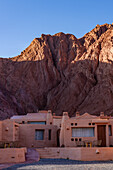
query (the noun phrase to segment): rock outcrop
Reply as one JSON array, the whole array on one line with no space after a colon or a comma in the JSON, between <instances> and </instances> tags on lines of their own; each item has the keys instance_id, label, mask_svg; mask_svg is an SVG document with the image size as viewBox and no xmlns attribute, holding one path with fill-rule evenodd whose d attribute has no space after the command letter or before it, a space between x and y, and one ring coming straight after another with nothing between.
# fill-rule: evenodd
<instances>
[{"instance_id":1,"label":"rock outcrop","mask_svg":"<svg viewBox=\"0 0 113 170\"><path fill-rule=\"evenodd\" d=\"M82 37L83 38L78 39L73 35L69 34L59 33L52 36L42 34L41 38L35 38L31 43L29 47L24 50L21 54L13 58L7 59L1 58L0 61L0 120L11 116L14 114L25 114L28 112L36 112L38 108L38 110L46 109L50 109L58 115L61 115L63 111L68 111L71 117L74 115L77 110L81 113L88 112L91 114L98 114L102 111L109 115L113 115L113 24L106 24L102 25L98 25L91 31Z\"/></svg>"}]
</instances>

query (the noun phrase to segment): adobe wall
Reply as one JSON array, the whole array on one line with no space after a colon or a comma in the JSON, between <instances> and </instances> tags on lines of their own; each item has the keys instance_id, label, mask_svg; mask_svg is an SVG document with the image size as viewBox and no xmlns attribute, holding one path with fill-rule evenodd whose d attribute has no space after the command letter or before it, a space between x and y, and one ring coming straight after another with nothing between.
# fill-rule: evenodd
<instances>
[{"instance_id":1,"label":"adobe wall","mask_svg":"<svg viewBox=\"0 0 113 170\"><path fill-rule=\"evenodd\" d=\"M0 163L14 163L25 162L25 156L26 148L6 148L4 149L0 149Z\"/></svg>"},{"instance_id":2,"label":"adobe wall","mask_svg":"<svg viewBox=\"0 0 113 170\"><path fill-rule=\"evenodd\" d=\"M22 122L26 123L30 121L45 121L47 125L48 124L51 124L53 120L52 114L51 111L40 111L37 113L29 113L26 115L19 116L15 116L11 117L11 120L13 120L17 123L22 123Z\"/></svg>"},{"instance_id":3,"label":"adobe wall","mask_svg":"<svg viewBox=\"0 0 113 170\"><path fill-rule=\"evenodd\" d=\"M7 119L3 121L2 124L2 140L7 141L14 141L14 122L9 119Z\"/></svg>"},{"instance_id":4,"label":"adobe wall","mask_svg":"<svg viewBox=\"0 0 113 170\"><path fill-rule=\"evenodd\" d=\"M89 161L100 160L98 161L102 160L100 161L104 160L102 161L109 160L113 160L113 148L111 147L99 147L95 148L88 148L87 152L86 149L87 148L82 148L81 151L81 160L84 161ZM99 151L98 155L97 153L96 155L96 151Z\"/></svg>"},{"instance_id":5,"label":"adobe wall","mask_svg":"<svg viewBox=\"0 0 113 170\"><path fill-rule=\"evenodd\" d=\"M52 147L57 146L57 126L50 125L46 125L32 124L34 125L30 124L20 124L19 129L19 138L20 146L33 147L43 147L48 146ZM39 129L38 130L44 129L44 140L35 140L35 130ZM49 129L51 129L51 140L48 139L49 134L48 133Z\"/></svg>"},{"instance_id":6,"label":"adobe wall","mask_svg":"<svg viewBox=\"0 0 113 170\"><path fill-rule=\"evenodd\" d=\"M61 126L61 123L62 119L60 118L53 118L53 125L56 125L58 128L59 130Z\"/></svg>"},{"instance_id":7,"label":"adobe wall","mask_svg":"<svg viewBox=\"0 0 113 170\"><path fill-rule=\"evenodd\" d=\"M14 141L19 141L19 124L15 123L14 126L13 132L14 130L13 134L14 132Z\"/></svg>"},{"instance_id":8,"label":"adobe wall","mask_svg":"<svg viewBox=\"0 0 113 170\"><path fill-rule=\"evenodd\" d=\"M98 140L98 138L97 129L98 125L106 125L106 145L107 147L112 146L113 146L113 123L113 119L100 119L100 117L96 117L88 118L92 115L88 115L87 112L84 116L83 114L84 117L81 118L81 115L80 117L70 118L69 117L67 113L65 112L62 119L61 126L60 142L60 146L64 145L65 147L69 147L69 146L71 147L76 146L76 140L84 141L87 140L91 141ZM72 137L72 128L76 128L78 127L87 128L87 127L91 128L92 126L94 129L94 136L92 137ZM109 125L112 125L111 128L112 126L112 134L110 137L109 134Z\"/></svg>"},{"instance_id":9,"label":"adobe wall","mask_svg":"<svg viewBox=\"0 0 113 170\"><path fill-rule=\"evenodd\" d=\"M94 125L90 125L88 124L92 122L92 120L90 119L79 119L81 120L77 119L70 119L67 117L66 119L65 116L62 120L62 125L60 137L60 141L61 141L60 145L62 145L62 144L66 146L64 147L69 147L69 146L71 147L76 146L75 139L75 138L79 140L80 139L83 141L88 140L93 141L97 139L97 133L96 128L95 129L94 134L95 132L94 137L73 137L72 136L72 128L81 127L86 127L84 128L88 127L97 127L95 126L97 125L92 126ZM74 141L71 141L72 137L74 139ZM70 124L73 123L73 125ZM77 125L74 124L77 123Z\"/></svg>"},{"instance_id":10,"label":"adobe wall","mask_svg":"<svg viewBox=\"0 0 113 170\"><path fill-rule=\"evenodd\" d=\"M71 148L66 147L64 148L47 148L37 149L37 151L38 151L41 158L56 158L69 159L73 160L90 161L97 161L104 160L102 161L109 160L113 160L113 148L109 147L97 147L91 148L87 147L89 148L78 147L74 148L76 147L69 147ZM99 151L98 153L96 152Z\"/></svg>"},{"instance_id":11,"label":"adobe wall","mask_svg":"<svg viewBox=\"0 0 113 170\"><path fill-rule=\"evenodd\" d=\"M68 147L64 148L60 148L56 147L58 148L54 148L50 147L52 148L41 148L35 149L39 152L40 158L52 158L65 159L80 160L81 158L81 149L79 148L75 148L77 149L70 147L70 148Z\"/></svg>"}]
</instances>

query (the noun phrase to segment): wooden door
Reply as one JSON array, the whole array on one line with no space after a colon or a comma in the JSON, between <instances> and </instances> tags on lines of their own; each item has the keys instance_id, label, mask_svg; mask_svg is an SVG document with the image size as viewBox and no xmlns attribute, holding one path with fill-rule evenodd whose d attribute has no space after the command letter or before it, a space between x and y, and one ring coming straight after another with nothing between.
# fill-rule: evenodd
<instances>
[{"instance_id":1,"label":"wooden door","mask_svg":"<svg viewBox=\"0 0 113 170\"><path fill-rule=\"evenodd\" d=\"M102 140L102 142L101 146L104 146L102 147L106 146L106 125L98 125L97 128L98 140Z\"/></svg>"}]
</instances>

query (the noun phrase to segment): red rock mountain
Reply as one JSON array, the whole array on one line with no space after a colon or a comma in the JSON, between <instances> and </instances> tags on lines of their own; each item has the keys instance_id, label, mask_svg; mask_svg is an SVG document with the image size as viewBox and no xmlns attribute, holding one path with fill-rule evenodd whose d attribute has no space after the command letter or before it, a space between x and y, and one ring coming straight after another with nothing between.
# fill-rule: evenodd
<instances>
[{"instance_id":1,"label":"red rock mountain","mask_svg":"<svg viewBox=\"0 0 113 170\"><path fill-rule=\"evenodd\" d=\"M77 110L82 114L85 112L89 112L91 114L99 114L102 110L107 114L113 114L113 24L105 24L103 25L98 25L91 31L83 36L82 38L78 39L73 35L69 34L59 33L52 36L50 35L42 35L41 38L35 38L31 43L29 47L24 50L21 54L13 58L8 59L0 58L0 120L11 116L15 114L25 114L28 112L36 112L38 108L39 110L46 109L50 109L58 115L61 115L63 111L69 111L70 116L74 115Z\"/></svg>"}]
</instances>

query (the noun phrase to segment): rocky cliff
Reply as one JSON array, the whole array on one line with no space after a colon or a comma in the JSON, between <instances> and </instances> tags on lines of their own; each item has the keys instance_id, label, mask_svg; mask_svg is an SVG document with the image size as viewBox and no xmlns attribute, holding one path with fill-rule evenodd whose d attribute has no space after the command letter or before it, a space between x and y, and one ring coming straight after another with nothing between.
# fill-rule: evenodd
<instances>
[{"instance_id":1,"label":"rocky cliff","mask_svg":"<svg viewBox=\"0 0 113 170\"><path fill-rule=\"evenodd\" d=\"M88 112L91 114L99 114L102 110L107 114L113 114L113 24L106 24L102 25L98 25L91 31L83 36L82 38L78 39L73 35L69 34L59 33L52 36L42 34L41 38L35 38L31 43L29 47L24 50L21 54L13 58L7 59L1 58L0 61L0 120L11 116L14 114L25 114L28 112L36 112L38 108L38 110L46 109L50 109L58 115L61 115L63 111L68 111L71 117L74 115L77 110L81 113Z\"/></svg>"}]
</instances>

